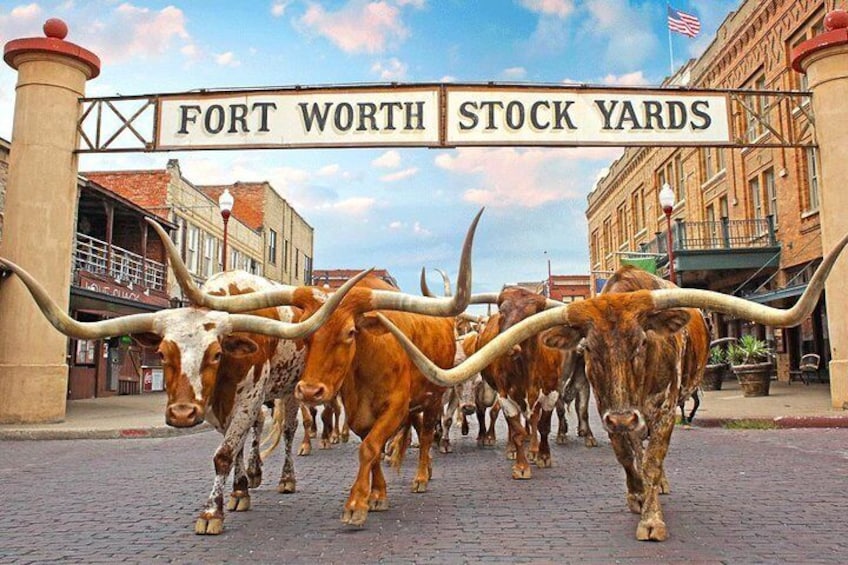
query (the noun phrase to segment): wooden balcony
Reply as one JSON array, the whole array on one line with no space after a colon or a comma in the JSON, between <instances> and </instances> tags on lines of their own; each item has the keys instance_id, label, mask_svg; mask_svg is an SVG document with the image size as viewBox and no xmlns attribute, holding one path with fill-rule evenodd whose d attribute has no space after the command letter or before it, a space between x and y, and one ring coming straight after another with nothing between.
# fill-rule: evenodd
<instances>
[{"instance_id":1,"label":"wooden balcony","mask_svg":"<svg viewBox=\"0 0 848 565\"><path fill-rule=\"evenodd\" d=\"M77 243L74 252L74 271L85 271L114 279L124 285L138 285L153 290L166 292L167 274L166 266L162 263L143 257L135 253L81 233L76 233L76 239Z\"/></svg>"}]
</instances>

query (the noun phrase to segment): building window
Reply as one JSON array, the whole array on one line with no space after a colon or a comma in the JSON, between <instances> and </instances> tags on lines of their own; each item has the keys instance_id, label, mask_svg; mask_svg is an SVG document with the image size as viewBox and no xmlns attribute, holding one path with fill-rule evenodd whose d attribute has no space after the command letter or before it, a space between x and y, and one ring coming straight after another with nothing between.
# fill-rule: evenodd
<instances>
[{"instance_id":1,"label":"building window","mask_svg":"<svg viewBox=\"0 0 848 565\"><path fill-rule=\"evenodd\" d=\"M770 107L767 96L755 94L745 94L744 99L746 108L743 108L743 115L745 120L746 140L749 142L753 142L761 136L765 131L764 123L769 124L769 119L768 115ZM764 74L760 74L753 79L746 88L754 90L765 90L766 83Z\"/></svg>"},{"instance_id":2,"label":"building window","mask_svg":"<svg viewBox=\"0 0 848 565\"><path fill-rule=\"evenodd\" d=\"M283 250L284 253L283 258L283 270L288 273L289 267L289 252L290 242L287 240L285 240Z\"/></svg>"},{"instance_id":3,"label":"building window","mask_svg":"<svg viewBox=\"0 0 848 565\"><path fill-rule=\"evenodd\" d=\"M805 151L807 171L807 181L808 185L807 190L805 211L810 212L818 210L819 206L819 176L818 153L816 147L808 147Z\"/></svg>"},{"instance_id":4,"label":"building window","mask_svg":"<svg viewBox=\"0 0 848 565\"><path fill-rule=\"evenodd\" d=\"M605 218L603 225L603 252L604 256L610 254L612 249L611 235L611 218Z\"/></svg>"},{"instance_id":5,"label":"building window","mask_svg":"<svg viewBox=\"0 0 848 565\"><path fill-rule=\"evenodd\" d=\"M596 229L592 232L591 243L591 247L590 252L591 256L592 266L597 266L600 262L600 234L598 229Z\"/></svg>"},{"instance_id":6,"label":"building window","mask_svg":"<svg viewBox=\"0 0 848 565\"><path fill-rule=\"evenodd\" d=\"M765 190L767 215L772 215L775 228L777 228L778 222L778 204L777 195L774 172L773 168L768 168L763 174L763 183Z\"/></svg>"},{"instance_id":7,"label":"building window","mask_svg":"<svg viewBox=\"0 0 848 565\"><path fill-rule=\"evenodd\" d=\"M703 174L702 175L702 183L705 183L711 179L717 173L713 159L713 148L709 147L705 147L701 149L701 161Z\"/></svg>"},{"instance_id":8,"label":"building window","mask_svg":"<svg viewBox=\"0 0 848 565\"><path fill-rule=\"evenodd\" d=\"M205 234L204 241L204 252L203 267L205 276L208 278L215 272L217 252L217 239L208 234Z\"/></svg>"},{"instance_id":9,"label":"building window","mask_svg":"<svg viewBox=\"0 0 848 565\"><path fill-rule=\"evenodd\" d=\"M789 68L789 61L792 51L802 43L818 35L824 31L823 16L820 10L814 16L810 18L803 24L799 28L791 37L788 42L787 53L787 68ZM808 79L806 73L789 73L793 80L792 88L803 91L809 90L808 83Z\"/></svg>"},{"instance_id":10,"label":"building window","mask_svg":"<svg viewBox=\"0 0 848 565\"><path fill-rule=\"evenodd\" d=\"M295 249L295 262L294 273L295 277L297 277L299 273L300 269L300 253L299 249Z\"/></svg>"},{"instance_id":11,"label":"building window","mask_svg":"<svg viewBox=\"0 0 848 565\"><path fill-rule=\"evenodd\" d=\"M617 229L618 237L618 245L621 246L625 244L629 240L627 220L626 207L623 205L618 208L617 213L618 231Z\"/></svg>"},{"instance_id":12,"label":"building window","mask_svg":"<svg viewBox=\"0 0 848 565\"><path fill-rule=\"evenodd\" d=\"M199 270L199 261L200 257L199 250L199 238L200 232L199 227L189 224L187 230L186 253L186 264L190 272L196 274L201 274Z\"/></svg>"},{"instance_id":13,"label":"building window","mask_svg":"<svg viewBox=\"0 0 848 565\"><path fill-rule=\"evenodd\" d=\"M273 265L275 265L277 260L277 234L272 228L269 231L268 258L268 262Z\"/></svg>"},{"instance_id":14,"label":"building window","mask_svg":"<svg viewBox=\"0 0 848 565\"><path fill-rule=\"evenodd\" d=\"M685 200L686 191L685 190L685 178L683 168L682 156L678 153L674 158L674 168L675 184L674 184L677 200L681 201Z\"/></svg>"},{"instance_id":15,"label":"building window","mask_svg":"<svg viewBox=\"0 0 848 565\"><path fill-rule=\"evenodd\" d=\"M305 264L303 282L304 280L304 284L311 284L312 272L312 258L308 256L304 255L304 262Z\"/></svg>"},{"instance_id":16,"label":"building window","mask_svg":"<svg viewBox=\"0 0 848 565\"><path fill-rule=\"evenodd\" d=\"M755 219L761 219L764 217L762 205L762 200L760 192L760 184L758 176L749 180L749 189L750 205L751 217Z\"/></svg>"},{"instance_id":17,"label":"building window","mask_svg":"<svg viewBox=\"0 0 848 565\"><path fill-rule=\"evenodd\" d=\"M631 196L631 216L634 226L634 228L637 233L642 230L645 226L644 197L644 189L641 185Z\"/></svg>"},{"instance_id":18,"label":"building window","mask_svg":"<svg viewBox=\"0 0 848 565\"><path fill-rule=\"evenodd\" d=\"M722 196L719 200L719 206L720 218L729 218L729 212L728 201L727 196Z\"/></svg>"}]
</instances>

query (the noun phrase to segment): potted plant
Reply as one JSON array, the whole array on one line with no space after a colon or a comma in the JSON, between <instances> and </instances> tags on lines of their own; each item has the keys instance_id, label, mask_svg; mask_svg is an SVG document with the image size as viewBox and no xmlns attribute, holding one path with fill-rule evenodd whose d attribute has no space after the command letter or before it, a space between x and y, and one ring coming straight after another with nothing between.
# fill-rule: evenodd
<instances>
[{"instance_id":1,"label":"potted plant","mask_svg":"<svg viewBox=\"0 0 848 565\"><path fill-rule=\"evenodd\" d=\"M773 370L772 353L766 342L751 335L744 335L728 348L728 358L731 364L731 368L739 382L745 397L765 396L769 394L770 381Z\"/></svg>"},{"instance_id":2,"label":"potted plant","mask_svg":"<svg viewBox=\"0 0 848 565\"><path fill-rule=\"evenodd\" d=\"M714 346L710 348L708 361L704 373L702 380L701 385L704 390L716 391L721 390L724 374L728 370L729 366L725 349L719 346Z\"/></svg>"}]
</instances>

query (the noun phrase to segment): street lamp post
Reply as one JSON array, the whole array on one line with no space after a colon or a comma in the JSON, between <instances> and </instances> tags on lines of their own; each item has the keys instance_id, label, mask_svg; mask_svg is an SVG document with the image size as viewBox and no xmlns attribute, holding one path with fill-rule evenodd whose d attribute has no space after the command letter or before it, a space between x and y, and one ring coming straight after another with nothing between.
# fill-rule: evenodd
<instances>
[{"instance_id":1,"label":"street lamp post","mask_svg":"<svg viewBox=\"0 0 848 565\"><path fill-rule=\"evenodd\" d=\"M228 223L234 203L234 198L230 193L228 189L224 189L224 191L219 197L218 202L220 211L223 221L223 235L222 258L222 267L223 271L227 271L228 255L227 247L228 243Z\"/></svg>"},{"instance_id":2,"label":"street lamp post","mask_svg":"<svg viewBox=\"0 0 848 565\"><path fill-rule=\"evenodd\" d=\"M667 249L669 265L669 281L676 285L676 278L674 266L674 258L671 217L675 202L675 194L671 187L668 183L664 183L659 194L659 199L660 205L666 217L667 223Z\"/></svg>"}]
</instances>

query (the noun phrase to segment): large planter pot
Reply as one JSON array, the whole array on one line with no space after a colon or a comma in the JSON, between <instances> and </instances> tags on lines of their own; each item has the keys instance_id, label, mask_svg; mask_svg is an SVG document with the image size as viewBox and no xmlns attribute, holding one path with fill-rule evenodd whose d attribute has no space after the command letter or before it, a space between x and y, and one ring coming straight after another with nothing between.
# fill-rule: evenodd
<instances>
[{"instance_id":1,"label":"large planter pot","mask_svg":"<svg viewBox=\"0 0 848 565\"><path fill-rule=\"evenodd\" d=\"M723 381L724 375L728 367L724 364L715 364L713 365L706 365L701 384L701 388L704 390L716 391L721 390Z\"/></svg>"},{"instance_id":2,"label":"large planter pot","mask_svg":"<svg viewBox=\"0 0 848 565\"><path fill-rule=\"evenodd\" d=\"M773 367L770 362L756 364L738 365L732 367L733 372L736 376L745 397L751 397L768 396L770 386L772 369Z\"/></svg>"}]
</instances>

